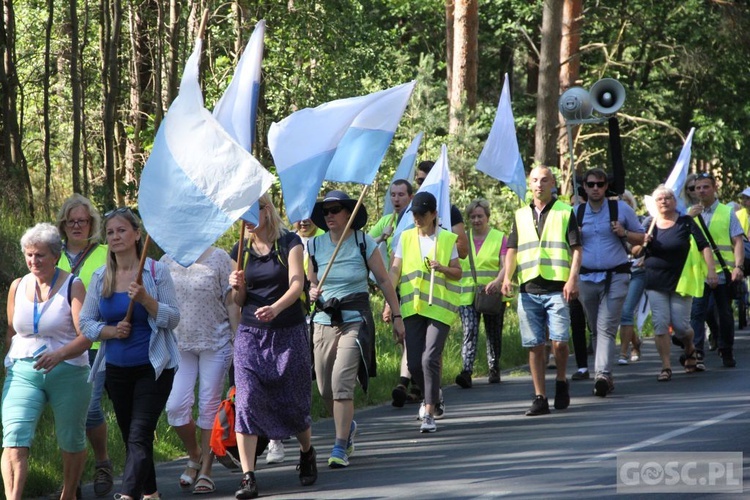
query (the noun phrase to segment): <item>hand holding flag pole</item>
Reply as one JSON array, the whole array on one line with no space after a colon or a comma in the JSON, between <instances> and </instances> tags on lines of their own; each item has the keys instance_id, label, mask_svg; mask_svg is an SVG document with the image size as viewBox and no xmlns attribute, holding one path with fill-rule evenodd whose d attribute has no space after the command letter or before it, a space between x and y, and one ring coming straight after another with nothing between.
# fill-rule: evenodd
<instances>
[{"instance_id":1,"label":"hand holding flag pole","mask_svg":"<svg viewBox=\"0 0 750 500\"><path fill-rule=\"evenodd\" d=\"M433 297L435 278L435 268L431 267L430 280L429 292L428 301L428 305L433 305ZM437 260L438 233L440 227L436 225L435 232L435 242L433 260Z\"/></svg>"},{"instance_id":2,"label":"hand holding flag pole","mask_svg":"<svg viewBox=\"0 0 750 500\"><path fill-rule=\"evenodd\" d=\"M244 261L244 252L245 240L244 242L246 224L244 220L241 219L240 237L239 239L237 255L237 260L236 271L243 271Z\"/></svg>"}]
</instances>

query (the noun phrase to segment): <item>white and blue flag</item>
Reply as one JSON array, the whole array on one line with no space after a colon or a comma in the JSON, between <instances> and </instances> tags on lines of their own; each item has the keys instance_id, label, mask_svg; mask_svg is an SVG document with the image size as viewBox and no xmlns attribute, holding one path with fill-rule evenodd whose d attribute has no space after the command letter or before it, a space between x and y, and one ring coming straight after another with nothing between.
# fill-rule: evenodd
<instances>
[{"instance_id":1,"label":"white and blue flag","mask_svg":"<svg viewBox=\"0 0 750 500\"><path fill-rule=\"evenodd\" d=\"M417 192L430 192L436 199L436 203L438 214L438 226L444 229L451 230L450 175L448 161L447 147L444 143L441 148L441 155L428 174L421 186ZM394 249L402 232L415 226L413 218L410 213L411 202L406 210L405 214L399 222L393 235L392 246Z\"/></svg>"},{"instance_id":2,"label":"white and blue flag","mask_svg":"<svg viewBox=\"0 0 750 500\"><path fill-rule=\"evenodd\" d=\"M291 222L309 218L324 180L339 182L353 182L368 185L372 183L397 127L416 82L412 82L364 96L331 101L314 109L308 108L296 112L277 123L273 123L269 129L268 142L281 183L287 216Z\"/></svg>"},{"instance_id":3,"label":"white and blue flag","mask_svg":"<svg viewBox=\"0 0 750 500\"><path fill-rule=\"evenodd\" d=\"M413 182L415 172L414 169L418 153L418 149L424 134L423 132L419 132L405 152L392 178L385 195L383 216L389 215L393 212L394 208L390 198L390 187L395 180L404 179L411 183Z\"/></svg>"},{"instance_id":4,"label":"white and blue flag","mask_svg":"<svg viewBox=\"0 0 750 500\"><path fill-rule=\"evenodd\" d=\"M257 110L260 92L262 62L264 47L264 38L266 26L265 20L261 20L257 24L239 61L232 80L224 93L213 109L213 115L235 141L251 154L256 135ZM256 201L251 207L241 218L247 222L257 225L259 216L259 205Z\"/></svg>"},{"instance_id":5,"label":"white and blue flag","mask_svg":"<svg viewBox=\"0 0 750 500\"><path fill-rule=\"evenodd\" d=\"M681 213L685 213L687 206L687 200L684 200L681 196L686 180L691 160L691 152L692 144L695 128L692 126L684 143L680 153L671 173L665 183L665 187L671 188L675 195L677 202L677 210Z\"/></svg>"},{"instance_id":6,"label":"white and blue flag","mask_svg":"<svg viewBox=\"0 0 750 500\"><path fill-rule=\"evenodd\" d=\"M183 266L189 266L210 246L270 188L274 178L248 151L234 140L212 114L205 109L198 79L202 40L198 39L184 70L178 95L158 130L153 149L141 176L138 199L139 209L147 232L163 250Z\"/></svg>"},{"instance_id":7,"label":"white and blue flag","mask_svg":"<svg viewBox=\"0 0 750 500\"><path fill-rule=\"evenodd\" d=\"M510 96L510 87L507 72L506 74L495 119L492 126L486 143L476 163L476 169L492 177L505 183L523 202L527 191L526 176L518 144Z\"/></svg>"}]
</instances>

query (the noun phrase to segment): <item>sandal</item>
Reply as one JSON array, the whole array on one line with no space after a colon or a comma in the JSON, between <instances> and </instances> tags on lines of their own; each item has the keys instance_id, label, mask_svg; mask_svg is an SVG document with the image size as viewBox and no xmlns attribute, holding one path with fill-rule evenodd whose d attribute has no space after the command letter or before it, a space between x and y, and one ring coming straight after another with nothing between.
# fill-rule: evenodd
<instances>
[{"instance_id":1,"label":"sandal","mask_svg":"<svg viewBox=\"0 0 750 500\"><path fill-rule=\"evenodd\" d=\"M669 368L663 368L657 378L658 382L666 382L671 380L672 376L672 370Z\"/></svg>"},{"instance_id":2,"label":"sandal","mask_svg":"<svg viewBox=\"0 0 750 500\"><path fill-rule=\"evenodd\" d=\"M202 466L202 463L191 461L193 460L188 459L185 471L179 478L179 483L180 487L184 490L190 489L196 481L200 470Z\"/></svg>"},{"instance_id":3,"label":"sandal","mask_svg":"<svg viewBox=\"0 0 750 500\"><path fill-rule=\"evenodd\" d=\"M201 473L196 479L195 486L193 490L193 494L199 495L200 494L207 494L215 492L216 488L214 481L208 476Z\"/></svg>"},{"instance_id":4,"label":"sandal","mask_svg":"<svg viewBox=\"0 0 750 500\"><path fill-rule=\"evenodd\" d=\"M696 349L693 349L690 355L685 355L684 369L686 373L693 373L697 371L697 364Z\"/></svg>"}]
</instances>

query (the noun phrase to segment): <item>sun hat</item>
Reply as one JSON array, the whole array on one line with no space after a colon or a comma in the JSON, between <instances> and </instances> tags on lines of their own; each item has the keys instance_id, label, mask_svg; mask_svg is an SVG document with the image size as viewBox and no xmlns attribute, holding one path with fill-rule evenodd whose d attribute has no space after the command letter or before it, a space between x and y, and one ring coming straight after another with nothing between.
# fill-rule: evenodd
<instances>
[{"instance_id":1,"label":"sun hat","mask_svg":"<svg viewBox=\"0 0 750 500\"><path fill-rule=\"evenodd\" d=\"M332 190L327 193L323 199L316 202L312 211L311 219L315 225L327 232L328 228L323 213L323 206L325 203L338 202L352 214L357 201L349 197L345 192L338 190ZM366 209L363 203L358 210L351 227L356 230L360 229L365 226L368 217Z\"/></svg>"}]
</instances>

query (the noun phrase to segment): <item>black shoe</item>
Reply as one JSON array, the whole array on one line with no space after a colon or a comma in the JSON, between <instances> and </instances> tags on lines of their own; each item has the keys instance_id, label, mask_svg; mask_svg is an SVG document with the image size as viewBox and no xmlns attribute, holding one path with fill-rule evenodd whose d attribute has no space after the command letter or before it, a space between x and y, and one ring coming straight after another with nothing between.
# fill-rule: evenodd
<instances>
[{"instance_id":1,"label":"black shoe","mask_svg":"<svg viewBox=\"0 0 750 500\"><path fill-rule=\"evenodd\" d=\"M581 372L582 371L577 371L571 376L572 380L586 380L590 378L590 374L588 370Z\"/></svg>"},{"instance_id":2,"label":"black shoe","mask_svg":"<svg viewBox=\"0 0 750 500\"><path fill-rule=\"evenodd\" d=\"M537 395L533 401L531 407L526 411L525 416L536 416L548 414L550 413L550 410L547 398L541 395Z\"/></svg>"},{"instance_id":3,"label":"black shoe","mask_svg":"<svg viewBox=\"0 0 750 500\"><path fill-rule=\"evenodd\" d=\"M463 371L458 375L456 376L455 380L456 384L465 389L472 387L472 380L471 373L467 371Z\"/></svg>"},{"instance_id":4,"label":"black shoe","mask_svg":"<svg viewBox=\"0 0 750 500\"><path fill-rule=\"evenodd\" d=\"M594 395L601 397L606 397L606 395L614 390L614 385L612 381L611 377L604 374L597 376L595 382L593 391Z\"/></svg>"},{"instance_id":5,"label":"black shoe","mask_svg":"<svg viewBox=\"0 0 750 500\"><path fill-rule=\"evenodd\" d=\"M569 407L570 402L569 387L569 383L567 379L564 381L556 381L556 391L555 395L554 404L555 409L559 410L563 410Z\"/></svg>"},{"instance_id":6,"label":"black shoe","mask_svg":"<svg viewBox=\"0 0 750 500\"><path fill-rule=\"evenodd\" d=\"M732 349L719 349L719 354L721 357L723 366L728 368L732 368L736 367L736 361L733 355Z\"/></svg>"},{"instance_id":7,"label":"black shoe","mask_svg":"<svg viewBox=\"0 0 750 500\"><path fill-rule=\"evenodd\" d=\"M259 493L254 473L255 472L249 471L244 473L241 482L240 487L235 493L235 498L239 500L250 499L258 497Z\"/></svg>"},{"instance_id":8,"label":"black shoe","mask_svg":"<svg viewBox=\"0 0 750 500\"><path fill-rule=\"evenodd\" d=\"M407 401L408 395L406 391L406 387L400 384L394 388L392 392L392 406L400 408L404 406L405 402Z\"/></svg>"},{"instance_id":9,"label":"black shoe","mask_svg":"<svg viewBox=\"0 0 750 500\"><path fill-rule=\"evenodd\" d=\"M501 382L501 379L500 374L498 370L493 368L494 369L490 369L488 377L488 383L493 384L497 384Z\"/></svg>"},{"instance_id":10,"label":"black shoe","mask_svg":"<svg viewBox=\"0 0 750 500\"><path fill-rule=\"evenodd\" d=\"M300 452L300 461L296 468L299 472L299 478L302 486L309 486L314 484L318 478L318 474L316 460L316 450L311 446L308 452Z\"/></svg>"}]
</instances>

